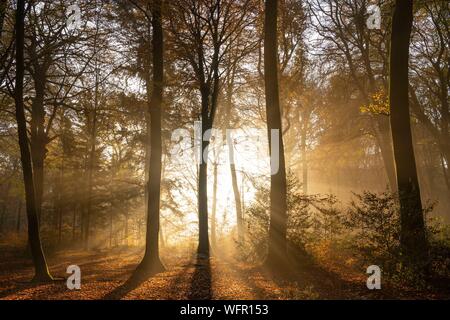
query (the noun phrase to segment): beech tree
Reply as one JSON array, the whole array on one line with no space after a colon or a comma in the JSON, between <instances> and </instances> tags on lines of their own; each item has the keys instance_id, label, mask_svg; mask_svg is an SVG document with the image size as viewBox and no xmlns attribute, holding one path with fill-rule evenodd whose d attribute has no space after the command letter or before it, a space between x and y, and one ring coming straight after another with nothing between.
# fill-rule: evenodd
<instances>
[{"instance_id":1,"label":"beech tree","mask_svg":"<svg viewBox=\"0 0 450 320\"><path fill-rule=\"evenodd\" d=\"M15 91L14 93L17 124L22 167L25 188L26 208L28 223L28 239L34 264L35 272L34 281L50 281L52 278L49 272L44 254L42 249L39 231L38 212L37 207L31 156L27 131L27 127L24 109L23 95L24 79L24 36L25 14L25 0L18 0L17 4L15 29L16 63L16 68Z\"/></svg>"},{"instance_id":2,"label":"beech tree","mask_svg":"<svg viewBox=\"0 0 450 320\"><path fill-rule=\"evenodd\" d=\"M390 64L389 95L390 107L390 119L395 159L396 173L400 203L401 225L400 241L402 250L407 262L414 266L426 266L428 253L422 205L411 131L408 89L409 85L408 71L410 38L413 19L413 0L396 0L392 21Z\"/></svg>"},{"instance_id":3,"label":"beech tree","mask_svg":"<svg viewBox=\"0 0 450 320\"><path fill-rule=\"evenodd\" d=\"M274 266L285 261L287 253L287 242L286 235L287 217L286 182L285 161L280 108L278 80L277 27L278 0L267 0L265 4L264 43L264 70L266 101L266 112L270 155L278 151L279 167L277 172L271 174L270 201L269 249L266 264L270 266ZM273 141L272 136L272 130L278 130L278 141ZM278 146L277 150L274 146Z\"/></svg>"},{"instance_id":4,"label":"beech tree","mask_svg":"<svg viewBox=\"0 0 450 320\"><path fill-rule=\"evenodd\" d=\"M159 239L160 217L160 206L162 155L162 141L161 120L164 80L163 32L162 23L162 0L154 0L150 5L152 17L151 22L152 27L153 87L150 97L150 88L147 88L148 107L148 111L150 115L150 142L149 177L147 184L148 192L147 217L147 224L145 254L137 270L146 274L150 274L163 271L164 267L161 262L159 256Z\"/></svg>"}]
</instances>

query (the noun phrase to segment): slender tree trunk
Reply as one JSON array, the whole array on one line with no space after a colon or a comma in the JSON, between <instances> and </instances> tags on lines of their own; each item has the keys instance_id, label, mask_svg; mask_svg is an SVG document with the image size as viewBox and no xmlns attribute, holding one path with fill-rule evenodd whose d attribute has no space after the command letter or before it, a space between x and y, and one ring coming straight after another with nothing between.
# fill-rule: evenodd
<instances>
[{"instance_id":1,"label":"slender tree trunk","mask_svg":"<svg viewBox=\"0 0 450 320\"><path fill-rule=\"evenodd\" d=\"M201 90L201 102L202 106L201 119L201 148L200 161L198 173L198 206L199 228L199 239L197 253L202 255L209 256L209 249L210 245L209 241L208 210L208 192L207 184L208 186L207 178L208 164L209 146L210 142L205 135L206 132L211 129L212 125L209 116L209 102L210 98L209 91L204 86Z\"/></svg>"},{"instance_id":2,"label":"slender tree trunk","mask_svg":"<svg viewBox=\"0 0 450 320\"><path fill-rule=\"evenodd\" d=\"M390 80L389 97L391 110L390 115L395 161L400 203L401 223L400 239L402 251L407 263L415 267L423 267L428 261L428 249L425 231L420 191L418 179L411 132L408 90L408 66L410 37L413 18L413 0L396 0L392 23L390 63Z\"/></svg>"},{"instance_id":3,"label":"slender tree trunk","mask_svg":"<svg viewBox=\"0 0 450 320\"><path fill-rule=\"evenodd\" d=\"M77 206L75 203L73 208L72 225L72 241L74 242L76 239L76 224L77 210Z\"/></svg>"},{"instance_id":4,"label":"slender tree trunk","mask_svg":"<svg viewBox=\"0 0 450 320\"><path fill-rule=\"evenodd\" d=\"M384 118L378 118L376 125L378 129L376 135L379 146L381 151L381 155L385 169L386 175L389 185L389 187L392 192L396 192L398 190L396 178L395 164L393 148L390 135L389 119L387 117L379 115Z\"/></svg>"},{"instance_id":5,"label":"slender tree trunk","mask_svg":"<svg viewBox=\"0 0 450 320\"><path fill-rule=\"evenodd\" d=\"M302 156L301 154L302 160L302 182L303 192L306 196L308 193L308 172L307 151L307 142L306 144L308 129L308 125L310 118L308 110L303 112L302 123L303 121L301 132L301 150Z\"/></svg>"},{"instance_id":6,"label":"slender tree trunk","mask_svg":"<svg viewBox=\"0 0 450 320\"><path fill-rule=\"evenodd\" d=\"M18 127L19 144L21 156L22 169L23 173L25 189L26 205L28 224L28 238L35 269L34 281L48 281L52 279L48 269L44 254L42 249L39 231L38 212L36 204L31 155L28 144L26 121L24 110L23 95L24 67L24 30L25 8L25 0L18 0L17 5L15 29L16 35L16 72L15 95L16 118Z\"/></svg>"},{"instance_id":7,"label":"slender tree trunk","mask_svg":"<svg viewBox=\"0 0 450 320\"><path fill-rule=\"evenodd\" d=\"M448 190L450 191L450 183L449 178L447 172L448 169L446 169L444 158L444 157L441 153L440 158L440 159L442 170L445 183L446 183L447 189Z\"/></svg>"},{"instance_id":8,"label":"slender tree trunk","mask_svg":"<svg viewBox=\"0 0 450 320\"><path fill-rule=\"evenodd\" d=\"M164 236L163 228L162 227L160 223L159 234L160 248L163 249L166 245L166 240Z\"/></svg>"},{"instance_id":9,"label":"slender tree trunk","mask_svg":"<svg viewBox=\"0 0 450 320\"><path fill-rule=\"evenodd\" d=\"M202 152L201 157L199 168L198 195L198 204L199 226L199 240L197 252L203 255L209 255L209 249L208 220L208 207L207 184L207 168L209 141L203 141L202 137L201 148ZM208 119L202 115L202 136L203 138L203 133L210 129L207 125Z\"/></svg>"},{"instance_id":10,"label":"slender tree trunk","mask_svg":"<svg viewBox=\"0 0 450 320\"><path fill-rule=\"evenodd\" d=\"M2 210L0 216L0 233L3 233L4 227L4 223L6 215L7 206L5 202L2 207Z\"/></svg>"},{"instance_id":11,"label":"slender tree trunk","mask_svg":"<svg viewBox=\"0 0 450 320\"><path fill-rule=\"evenodd\" d=\"M270 216L269 233L268 254L266 264L269 266L275 266L284 262L287 256L287 246L286 231L287 221L286 180L284 150L280 109L278 79L277 30L277 14L278 0L266 0L265 5L265 22L264 59L265 79L266 101L266 114L267 118L270 152L271 156L278 152L279 160L279 164L278 171L271 175L270 204ZM275 141L272 141L271 130L278 130L278 151L274 147Z\"/></svg>"},{"instance_id":12,"label":"slender tree trunk","mask_svg":"<svg viewBox=\"0 0 450 320\"><path fill-rule=\"evenodd\" d=\"M6 216L8 205L7 207L9 200L9 194L11 186L11 182L9 181L6 187L5 194L3 201L0 218L0 233L3 232L4 224L4 223Z\"/></svg>"},{"instance_id":13,"label":"slender tree trunk","mask_svg":"<svg viewBox=\"0 0 450 320\"><path fill-rule=\"evenodd\" d=\"M243 214L241 201L241 197L237 180L236 166L235 162L234 147L234 143L231 136L227 134L226 139L228 150L229 165L232 183L233 193L235 206L237 231L238 241L241 242L244 238L244 234L245 230L243 224ZM225 135L227 130L231 127L232 102L232 96L234 84L234 80L235 72L233 71L227 90L227 120L226 122L228 126L225 130Z\"/></svg>"},{"instance_id":14,"label":"slender tree trunk","mask_svg":"<svg viewBox=\"0 0 450 320\"><path fill-rule=\"evenodd\" d=\"M235 161L234 150L234 145L232 141L228 141L228 151L230 165L230 169L232 184L234 200L235 204L236 214L236 219L237 229L238 241L241 242L244 237L243 214L242 210L241 197L238 185Z\"/></svg>"},{"instance_id":15,"label":"slender tree trunk","mask_svg":"<svg viewBox=\"0 0 450 320\"><path fill-rule=\"evenodd\" d=\"M218 180L218 164L214 162L213 167L213 197L212 201L211 222L211 244L214 248L216 245L216 221L217 201L217 186Z\"/></svg>"},{"instance_id":16,"label":"slender tree trunk","mask_svg":"<svg viewBox=\"0 0 450 320\"><path fill-rule=\"evenodd\" d=\"M57 224L58 236L58 245L60 245L62 241L62 236L63 214L63 206L64 184L64 166L65 156L63 153L62 160L62 164L61 162L59 181L58 185L59 185L57 192L58 192L57 201L57 218L58 226Z\"/></svg>"},{"instance_id":17,"label":"slender tree trunk","mask_svg":"<svg viewBox=\"0 0 450 320\"><path fill-rule=\"evenodd\" d=\"M32 161L35 190L36 203L39 223L42 223L42 208L44 188L44 165L46 154L46 146L48 142L48 138L45 129L45 112L44 105L46 74L45 66L36 63L35 66L36 69L34 77L35 96L32 103L32 113L30 131L31 132L30 139Z\"/></svg>"},{"instance_id":18,"label":"slender tree trunk","mask_svg":"<svg viewBox=\"0 0 450 320\"><path fill-rule=\"evenodd\" d=\"M159 255L159 240L161 177L162 161L161 118L161 114L163 94L164 68L163 43L163 33L161 17L162 4L162 0L155 0L152 5L152 21L153 37L152 41L153 51L153 88L151 98L149 101L150 125L151 132L150 143L150 156L148 190L148 202L147 225L145 254L141 262L136 271L139 271L146 275L156 273L164 270ZM150 97L150 88L147 84L147 96Z\"/></svg>"},{"instance_id":19,"label":"slender tree trunk","mask_svg":"<svg viewBox=\"0 0 450 320\"><path fill-rule=\"evenodd\" d=\"M95 164L96 149L97 127L97 114L98 106L99 86L98 75L96 70L95 80L94 101L94 108L92 112L93 117L92 122L92 127L90 137L90 144L89 161L88 168L87 191L87 196L86 217L84 245L85 249L89 249L90 243L90 225L92 209L93 189L93 175Z\"/></svg>"},{"instance_id":20,"label":"slender tree trunk","mask_svg":"<svg viewBox=\"0 0 450 320\"><path fill-rule=\"evenodd\" d=\"M127 248L129 244L128 240L129 236L129 217L127 212L126 211L125 216L124 233L125 245Z\"/></svg>"},{"instance_id":21,"label":"slender tree trunk","mask_svg":"<svg viewBox=\"0 0 450 320\"><path fill-rule=\"evenodd\" d=\"M16 233L18 234L20 233L21 225L21 220L22 204L22 200L19 200L18 203L17 212Z\"/></svg>"},{"instance_id":22,"label":"slender tree trunk","mask_svg":"<svg viewBox=\"0 0 450 320\"><path fill-rule=\"evenodd\" d=\"M0 41L1 39L3 29L4 21L4 20L6 12L7 0L0 0Z\"/></svg>"},{"instance_id":23,"label":"slender tree trunk","mask_svg":"<svg viewBox=\"0 0 450 320\"><path fill-rule=\"evenodd\" d=\"M113 211L111 207L109 214L109 248L113 247L112 246L113 232Z\"/></svg>"}]
</instances>

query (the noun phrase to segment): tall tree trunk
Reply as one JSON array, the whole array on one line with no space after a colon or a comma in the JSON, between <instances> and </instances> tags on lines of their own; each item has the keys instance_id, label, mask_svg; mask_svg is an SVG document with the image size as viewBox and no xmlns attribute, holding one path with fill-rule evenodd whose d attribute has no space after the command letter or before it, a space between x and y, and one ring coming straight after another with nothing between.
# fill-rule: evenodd
<instances>
[{"instance_id":1,"label":"tall tree trunk","mask_svg":"<svg viewBox=\"0 0 450 320\"><path fill-rule=\"evenodd\" d=\"M2 207L2 210L0 216L0 233L3 233L4 227L4 223L6 215L7 206L5 202Z\"/></svg>"},{"instance_id":2,"label":"tall tree trunk","mask_svg":"<svg viewBox=\"0 0 450 320\"><path fill-rule=\"evenodd\" d=\"M35 73L33 76L35 92L35 96L32 102L32 113L30 129L31 148L31 152L35 190L35 199L39 223L42 223L42 209L44 189L44 164L47 151L46 147L48 143L48 137L45 131L45 111L44 104L47 67L45 64L40 65L37 61L34 65Z\"/></svg>"},{"instance_id":3,"label":"tall tree trunk","mask_svg":"<svg viewBox=\"0 0 450 320\"><path fill-rule=\"evenodd\" d=\"M238 185L235 161L234 150L234 145L232 141L227 141L228 147L228 151L230 165L230 169L232 184L236 213L236 219L237 229L238 241L241 242L244 237L243 214L242 210L241 197Z\"/></svg>"},{"instance_id":4,"label":"tall tree trunk","mask_svg":"<svg viewBox=\"0 0 450 320\"><path fill-rule=\"evenodd\" d=\"M24 69L24 30L25 8L25 0L18 0L17 5L15 29L16 37L16 72L15 95L15 99L16 119L18 127L19 146L20 148L22 168L24 180L26 205L28 224L28 237L35 270L34 281L50 281L52 278L49 272L41 244L39 232L38 212L35 199L35 191L34 187L32 163L31 156L28 144L26 121L24 110L23 95Z\"/></svg>"},{"instance_id":5,"label":"tall tree trunk","mask_svg":"<svg viewBox=\"0 0 450 320\"><path fill-rule=\"evenodd\" d=\"M204 255L209 255L209 245L208 222L208 207L207 184L207 175L208 155L209 141L203 141L203 135L206 131L210 129L208 125L208 117L204 115L204 112L202 112L202 125L201 158L199 167L198 186L198 205L199 227L199 240L197 252ZM206 104L208 103L206 99L210 99L204 95L202 97L202 104Z\"/></svg>"},{"instance_id":6,"label":"tall tree trunk","mask_svg":"<svg viewBox=\"0 0 450 320\"><path fill-rule=\"evenodd\" d=\"M160 203L162 155L161 120L161 114L163 94L164 69L163 42L163 33L161 17L162 4L162 0L155 0L152 5L152 21L153 37L152 41L153 53L153 88L151 98L149 100L150 126L151 131L150 144L150 156L148 190L148 207L147 220L146 243L145 253L141 262L136 271L139 271L146 275L155 273L165 270L160 260L159 250ZM150 97L150 88L147 84L147 96Z\"/></svg>"},{"instance_id":7,"label":"tall tree trunk","mask_svg":"<svg viewBox=\"0 0 450 320\"><path fill-rule=\"evenodd\" d=\"M3 232L4 223L6 216L8 206L10 189L11 187L11 181L9 181L6 187L5 194L3 200L3 202L0 217L0 233Z\"/></svg>"},{"instance_id":8,"label":"tall tree trunk","mask_svg":"<svg viewBox=\"0 0 450 320\"><path fill-rule=\"evenodd\" d=\"M128 212L126 212L125 215L124 233L125 245L125 247L128 247L129 243L128 239L129 237L129 219Z\"/></svg>"},{"instance_id":9,"label":"tall tree trunk","mask_svg":"<svg viewBox=\"0 0 450 320\"><path fill-rule=\"evenodd\" d=\"M90 225L92 209L93 191L93 175L95 164L96 148L97 126L97 117L98 101L99 89L98 76L96 73L94 100L94 109L92 112L92 116L93 114L91 133L89 138L90 142L89 160L88 167L87 192L87 199L85 227L85 232L84 245L85 249L89 249L90 243Z\"/></svg>"},{"instance_id":10,"label":"tall tree trunk","mask_svg":"<svg viewBox=\"0 0 450 320\"><path fill-rule=\"evenodd\" d=\"M109 248L113 247L112 246L113 230L113 211L114 210L110 209L109 218Z\"/></svg>"},{"instance_id":11,"label":"tall tree trunk","mask_svg":"<svg viewBox=\"0 0 450 320\"><path fill-rule=\"evenodd\" d=\"M234 143L231 136L227 134L226 130L231 128L231 123L232 109L233 105L232 100L233 91L235 80L235 66L231 73L227 88L226 105L227 103L227 117L226 121L227 127L223 130L225 130L226 139L228 150L229 165L232 183L233 193L235 205L237 231L238 241L242 242L244 238L244 233L245 231L243 221L243 214L241 201L241 197L237 180L236 166L235 162L234 147Z\"/></svg>"},{"instance_id":12,"label":"tall tree trunk","mask_svg":"<svg viewBox=\"0 0 450 320\"><path fill-rule=\"evenodd\" d=\"M270 205L270 216L269 233L268 254L266 264L270 266L275 266L285 261L287 256L287 241L286 237L287 217L286 186L285 160L280 109L278 80L277 29L277 14L278 0L266 0L265 7L265 21L264 25L265 29L264 52L265 86L266 98L266 113L267 119L270 154L273 155L278 151L279 161L278 171L271 174ZM275 150L272 138L272 130L278 130L278 143L279 149Z\"/></svg>"},{"instance_id":13,"label":"tall tree trunk","mask_svg":"<svg viewBox=\"0 0 450 320\"><path fill-rule=\"evenodd\" d=\"M444 180L446 184L448 192L449 190L450 192L450 183L449 178L447 173L448 169L446 167L444 157L441 152L440 157L440 161L442 169Z\"/></svg>"},{"instance_id":14,"label":"tall tree trunk","mask_svg":"<svg viewBox=\"0 0 450 320\"><path fill-rule=\"evenodd\" d=\"M162 227L160 223L159 235L160 247L162 249L164 249L166 245L166 240L164 236L163 228Z\"/></svg>"},{"instance_id":15,"label":"tall tree trunk","mask_svg":"<svg viewBox=\"0 0 450 320\"><path fill-rule=\"evenodd\" d=\"M207 189L208 181L207 183L208 160L210 139L204 134L212 128L212 122L209 116L209 105L210 95L207 87L201 87L201 102L202 106L201 117L201 148L200 161L198 173L198 200L199 234L199 239L197 253L208 256L210 243L209 244L208 221L208 194Z\"/></svg>"},{"instance_id":16,"label":"tall tree trunk","mask_svg":"<svg viewBox=\"0 0 450 320\"><path fill-rule=\"evenodd\" d=\"M17 211L16 230L17 235L18 234L20 233L21 225L21 219L22 205L22 201L21 198L18 202Z\"/></svg>"},{"instance_id":17,"label":"tall tree trunk","mask_svg":"<svg viewBox=\"0 0 450 320\"><path fill-rule=\"evenodd\" d=\"M77 204L74 204L73 208L72 225L72 241L74 242L76 238L76 226L77 208Z\"/></svg>"},{"instance_id":18,"label":"tall tree trunk","mask_svg":"<svg viewBox=\"0 0 450 320\"><path fill-rule=\"evenodd\" d=\"M214 162L213 167L213 197L212 201L211 222L211 244L213 248L216 246L216 220L217 202L217 198L218 168L218 164Z\"/></svg>"},{"instance_id":19,"label":"tall tree trunk","mask_svg":"<svg viewBox=\"0 0 450 320\"><path fill-rule=\"evenodd\" d=\"M3 29L4 21L4 20L6 13L7 0L0 0L0 40L1 38Z\"/></svg>"},{"instance_id":20,"label":"tall tree trunk","mask_svg":"<svg viewBox=\"0 0 450 320\"><path fill-rule=\"evenodd\" d=\"M412 139L410 117L408 90L409 81L408 76L409 44L413 18L413 0L396 0L392 21L390 67L390 80L389 97L391 110L390 115L396 170L398 188L399 192L401 219L401 226L400 239L402 252L408 264L415 267L424 267L428 259L428 250L425 232L423 212Z\"/></svg>"},{"instance_id":21,"label":"tall tree trunk","mask_svg":"<svg viewBox=\"0 0 450 320\"><path fill-rule=\"evenodd\" d=\"M60 169L60 173L58 185L57 196L57 201L56 205L57 211L57 220L58 240L58 245L60 245L62 241L62 236L63 214L63 206L64 184L64 168L65 154L63 153L61 166Z\"/></svg>"},{"instance_id":22,"label":"tall tree trunk","mask_svg":"<svg viewBox=\"0 0 450 320\"><path fill-rule=\"evenodd\" d=\"M99 85L98 62L96 57L95 62L95 78L94 99L94 103L93 110L91 110L92 118L92 126L90 131L89 140L89 154L87 168L87 188L86 192L87 194L85 215L84 224L84 248L89 250L90 244L90 236L92 209L94 175L96 151L97 127L98 118L99 96ZM94 47L97 48L96 38ZM97 25L98 23L98 17L97 19Z\"/></svg>"},{"instance_id":23,"label":"tall tree trunk","mask_svg":"<svg viewBox=\"0 0 450 320\"><path fill-rule=\"evenodd\" d=\"M395 167L395 163L393 149L390 135L389 120L383 115L379 115L376 123L377 127L376 134L377 141L379 145L387 179L389 184L389 187L392 192L396 192L398 190L396 178Z\"/></svg>"},{"instance_id":24,"label":"tall tree trunk","mask_svg":"<svg viewBox=\"0 0 450 320\"><path fill-rule=\"evenodd\" d=\"M306 196L308 193L308 173L307 150L307 140L308 126L310 118L310 114L306 109L303 113L302 119L301 138L301 146L302 168L302 184L303 192Z\"/></svg>"}]
</instances>

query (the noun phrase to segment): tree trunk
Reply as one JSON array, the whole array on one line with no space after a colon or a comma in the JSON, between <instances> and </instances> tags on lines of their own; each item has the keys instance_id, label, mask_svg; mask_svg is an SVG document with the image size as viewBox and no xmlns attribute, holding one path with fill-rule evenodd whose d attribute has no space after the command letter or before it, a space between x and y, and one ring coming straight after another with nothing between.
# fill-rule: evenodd
<instances>
[{"instance_id":1,"label":"tree trunk","mask_svg":"<svg viewBox=\"0 0 450 320\"><path fill-rule=\"evenodd\" d=\"M16 35L16 73L15 96L16 117L18 128L19 143L25 190L26 206L28 225L28 235L31 252L35 269L34 281L50 281L52 278L49 272L41 244L39 232L38 212L36 204L33 173L31 156L28 144L26 121L24 110L23 95L24 67L24 30L25 8L25 0L18 0L17 5L15 29Z\"/></svg>"},{"instance_id":2,"label":"tree trunk","mask_svg":"<svg viewBox=\"0 0 450 320\"><path fill-rule=\"evenodd\" d=\"M241 201L241 197L238 185L235 161L234 148L234 141L230 140L233 138L229 135L226 135L226 140L228 148L228 154L230 170L235 206L237 231L238 241L242 242L244 238L244 233L245 231L243 223L243 214ZM233 72L229 81L227 92L226 103L228 107L227 110L227 118L226 122L228 126L225 130L225 135L227 129L231 127L232 102L232 98L235 72Z\"/></svg>"},{"instance_id":3,"label":"tree trunk","mask_svg":"<svg viewBox=\"0 0 450 320\"><path fill-rule=\"evenodd\" d=\"M21 218L22 204L22 200L19 200L18 203L17 212L16 233L18 234L20 233L21 225Z\"/></svg>"},{"instance_id":4,"label":"tree trunk","mask_svg":"<svg viewBox=\"0 0 450 320\"><path fill-rule=\"evenodd\" d=\"M3 233L4 227L4 222L6 215L7 205L6 207L6 202L5 202L2 207L2 210L0 216L0 233Z\"/></svg>"},{"instance_id":5,"label":"tree trunk","mask_svg":"<svg viewBox=\"0 0 450 320\"><path fill-rule=\"evenodd\" d=\"M5 15L6 13L7 0L0 0L0 39L1 39L3 28Z\"/></svg>"},{"instance_id":6,"label":"tree trunk","mask_svg":"<svg viewBox=\"0 0 450 320\"><path fill-rule=\"evenodd\" d=\"M6 216L9 199L9 194L11 186L11 181L9 181L6 187L5 193L2 206L0 218L0 233L3 232L4 224L4 223Z\"/></svg>"},{"instance_id":7,"label":"tree trunk","mask_svg":"<svg viewBox=\"0 0 450 320\"><path fill-rule=\"evenodd\" d=\"M72 241L74 242L76 238L76 224L77 210L77 206L75 203L73 209L72 226Z\"/></svg>"},{"instance_id":8,"label":"tree trunk","mask_svg":"<svg viewBox=\"0 0 450 320\"><path fill-rule=\"evenodd\" d=\"M395 162L394 157L393 148L390 135L389 120L384 115L379 115L376 124L378 129L376 135L377 140L379 145L384 166L387 178L391 192L395 192L398 190L396 178L395 167Z\"/></svg>"},{"instance_id":9,"label":"tree trunk","mask_svg":"<svg viewBox=\"0 0 450 320\"><path fill-rule=\"evenodd\" d=\"M113 211L111 207L109 215L109 248L112 248L113 229Z\"/></svg>"},{"instance_id":10,"label":"tree trunk","mask_svg":"<svg viewBox=\"0 0 450 320\"><path fill-rule=\"evenodd\" d=\"M213 197L212 201L211 222L211 243L213 247L213 249L216 245L216 221L217 201L217 194L218 164L214 162L213 167Z\"/></svg>"},{"instance_id":11,"label":"tree trunk","mask_svg":"<svg viewBox=\"0 0 450 320\"><path fill-rule=\"evenodd\" d=\"M204 142L202 138L201 147L202 153L199 168L198 195L198 204L199 226L199 241L197 253L205 255L209 255L209 246L208 223L208 214L207 181L207 167L208 153L209 141L205 141ZM203 117L202 122L202 135L209 129L206 124L208 120Z\"/></svg>"},{"instance_id":12,"label":"tree trunk","mask_svg":"<svg viewBox=\"0 0 450 320\"><path fill-rule=\"evenodd\" d=\"M303 192L306 196L308 193L308 174L307 151L307 141L308 125L310 118L310 114L306 109L303 113L302 119L301 138L301 142L302 171L302 184Z\"/></svg>"},{"instance_id":13,"label":"tree trunk","mask_svg":"<svg viewBox=\"0 0 450 320\"><path fill-rule=\"evenodd\" d=\"M128 247L129 243L128 239L129 237L129 217L128 212L125 212L125 218L124 229L124 233L125 247Z\"/></svg>"},{"instance_id":14,"label":"tree trunk","mask_svg":"<svg viewBox=\"0 0 450 320\"><path fill-rule=\"evenodd\" d=\"M448 192L449 190L450 192L450 183L445 164L444 157L441 152L440 159L440 161L442 169L444 180L446 184Z\"/></svg>"},{"instance_id":15,"label":"tree trunk","mask_svg":"<svg viewBox=\"0 0 450 320\"><path fill-rule=\"evenodd\" d=\"M159 236L160 214L160 204L162 156L161 123L161 113L163 94L164 68L163 43L163 34L161 18L162 0L155 0L152 5L152 21L153 37L152 41L153 51L153 88L151 98L149 101L150 125L151 132L150 143L150 155L148 189L148 204L146 240L145 254L141 262L136 271L139 271L146 275L153 274L164 270L159 255ZM150 85L147 81L147 96L150 97Z\"/></svg>"},{"instance_id":16,"label":"tree trunk","mask_svg":"<svg viewBox=\"0 0 450 320\"><path fill-rule=\"evenodd\" d=\"M60 174L58 183L57 198L56 208L57 208L57 220L58 240L58 245L60 245L62 241L62 236L63 214L63 207L64 185L64 168L65 154L63 154L62 159L62 161L60 169Z\"/></svg>"},{"instance_id":17,"label":"tree trunk","mask_svg":"<svg viewBox=\"0 0 450 320\"><path fill-rule=\"evenodd\" d=\"M97 125L97 115L98 105L99 87L98 74L96 73L94 96L94 107L92 111L92 126L89 140L90 142L89 160L88 167L87 192L87 201L85 221L84 249L89 249L90 243L90 225L92 208L93 190L93 175L95 163L96 149Z\"/></svg>"},{"instance_id":18,"label":"tree trunk","mask_svg":"<svg viewBox=\"0 0 450 320\"><path fill-rule=\"evenodd\" d=\"M164 249L164 248L166 245L166 241L164 235L163 229L160 223L159 234L160 248Z\"/></svg>"},{"instance_id":19,"label":"tree trunk","mask_svg":"<svg viewBox=\"0 0 450 320\"><path fill-rule=\"evenodd\" d=\"M236 214L236 219L237 229L238 241L241 242L244 237L243 216L241 200L241 196L239 190L237 179L234 152L234 145L232 141L227 141L228 146L231 178L232 180L233 195L234 195Z\"/></svg>"},{"instance_id":20,"label":"tree trunk","mask_svg":"<svg viewBox=\"0 0 450 320\"><path fill-rule=\"evenodd\" d=\"M270 205L270 218L269 231L268 254L266 264L270 266L276 266L284 263L287 256L287 241L286 237L287 215L286 188L286 180L284 150L280 109L278 79L277 30L277 8L278 4L277 0L266 0L265 7L265 20L264 61L265 79L266 109L270 154L272 155L278 152L279 160L279 164L278 171L271 174ZM279 149L275 150L272 138L272 130L278 130L278 143Z\"/></svg>"},{"instance_id":21,"label":"tree trunk","mask_svg":"<svg viewBox=\"0 0 450 320\"><path fill-rule=\"evenodd\" d=\"M396 0L392 23L390 63L390 79L389 98L391 111L390 115L395 161L400 203L401 223L401 229L400 236L401 248L407 264L414 267L424 267L428 259L428 253L421 199L411 132L408 90L409 85L408 72L409 48L413 16L413 0Z\"/></svg>"},{"instance_id":22,"label":"tree trunk","mask_svg":"<svg viewBox=\"0 0 450 320\"><path fill-rule=\"evenodd\" d=\"M46 147L48 139L45 129L45 112L44 105L46 74L45 66L42 66L36 63L35 68L34 80L35 96L32 103L32 113L30 131L31 131L30 140L32 161L35 190L35 200L39 223L42 223L42 208L44 188L44 163L46 155Z\"/></svg>"}]
</instances>

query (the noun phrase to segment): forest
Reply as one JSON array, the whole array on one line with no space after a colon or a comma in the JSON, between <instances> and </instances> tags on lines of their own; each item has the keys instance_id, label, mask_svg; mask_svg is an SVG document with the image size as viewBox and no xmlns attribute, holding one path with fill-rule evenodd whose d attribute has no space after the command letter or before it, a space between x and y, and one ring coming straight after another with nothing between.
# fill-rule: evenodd
<instances>
[{"instance_id":1,"label":"forest","mask_svg":"<svg viewBox=\"0 0 450 320\"><path fill-rule=\"evenodd\" d=\"M163 300L450 299L450 2L443 0L0 0L0 300L116 300L120 299Z\"/></svg>"}]
</instances>

